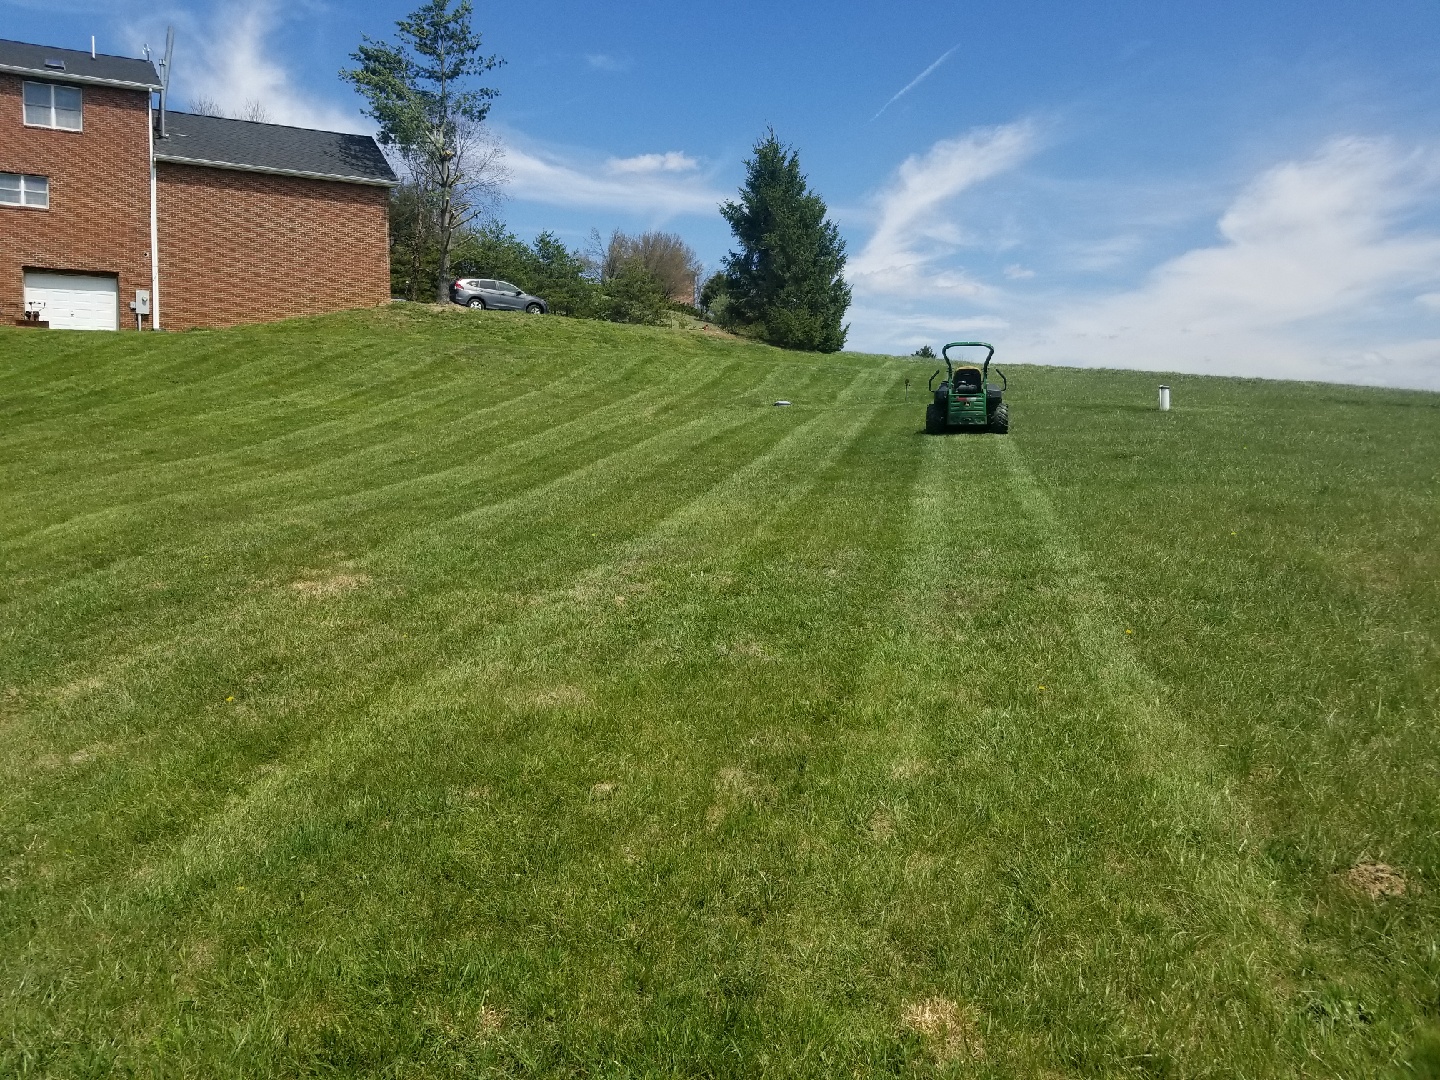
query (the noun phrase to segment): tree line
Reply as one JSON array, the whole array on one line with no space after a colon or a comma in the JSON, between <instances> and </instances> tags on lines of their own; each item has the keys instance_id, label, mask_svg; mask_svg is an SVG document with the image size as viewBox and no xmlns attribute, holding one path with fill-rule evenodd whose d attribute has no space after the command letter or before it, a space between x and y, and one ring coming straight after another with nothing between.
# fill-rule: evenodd
<instances>
[{"instance_id":1,"label":"tree line","mask_svg":"<svg viewBox=\"0 0 1440 1080\"><path fill-rule=\"evenodd\" d=\"M664 322L677 307L711 319L727 329L787 348L829 352L843 348L848 329L843 320L852 296L844 277L845 246L822 198L809 187L796 151L769 131L755 144L738 197L718 207L736 239L736 248L701 286L702 267L693 250L676 234L656 230L632 236L617 230L605 241L595 230L584 249L574 250L548 230L526 244L494 216L506 179L502 149L483 125L498 91L475 82L505 62L483 52L469 0L430 0L397 24L398 44L363 37L352 67L341 72L367 102L366 114L377 123L377 139L397 162L403 179L390 201L392 287L398 296L448 303L451 283L458 277L499 278L546 299L554 314L642 323Z\"/></svg>"}]
</instances>

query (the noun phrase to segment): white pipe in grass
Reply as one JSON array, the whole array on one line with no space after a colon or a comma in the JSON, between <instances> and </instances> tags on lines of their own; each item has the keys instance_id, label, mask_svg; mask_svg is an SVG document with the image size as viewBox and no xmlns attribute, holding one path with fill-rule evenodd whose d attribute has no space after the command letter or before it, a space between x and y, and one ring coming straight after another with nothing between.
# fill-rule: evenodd
<instances>
[{"instance_id":1,"label":"white pipe in grass","mask_svg":"<svg viewBox=\"0 0 1440 1080\"><path fill-rule=\"evenodd\" d=\"M1162 384L1159 388L1159 402L1158 406L1160 411L1170 411L1170 387Z\"/></svg>"}]
</instances>

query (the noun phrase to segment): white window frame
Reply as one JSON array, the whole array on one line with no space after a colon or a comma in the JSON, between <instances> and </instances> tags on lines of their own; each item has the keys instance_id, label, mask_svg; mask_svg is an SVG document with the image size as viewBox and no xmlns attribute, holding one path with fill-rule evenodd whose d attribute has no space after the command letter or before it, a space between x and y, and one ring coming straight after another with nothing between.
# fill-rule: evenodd
<instances>
[{"instance_id":1,"label":"white window frame","mask_svg":"<svg viewBox=\"0 0 1440 1080\"><path fill-rule=\"evenodd\" d=\"M0 208L49 209L49 177L31 174L0 173L7 178L14 177L18 179L20 202L0 201ZM43 196L43 201L30 201L38 196Z\"/></svg>"},{"instance_id":2,"label":"white window frame","mask_svg":"<svg viewBox=\"0 0 1440 1080\"><path fill-rule=\"evenodd\" d=\"M22 106L22 121L24 126L51 130L73 132L83 132L84 98L83 88L60 83L25 80L22 86L21 102ZM57 124L57 111L55 103L55 92L57 88L73 91L79 97L79 127L67 127ZM25 100L30 87L44 88L48 91L49 105L49 123L32 123L27 117L27 109L31 107Z\"/></svg>"}]
</instances>

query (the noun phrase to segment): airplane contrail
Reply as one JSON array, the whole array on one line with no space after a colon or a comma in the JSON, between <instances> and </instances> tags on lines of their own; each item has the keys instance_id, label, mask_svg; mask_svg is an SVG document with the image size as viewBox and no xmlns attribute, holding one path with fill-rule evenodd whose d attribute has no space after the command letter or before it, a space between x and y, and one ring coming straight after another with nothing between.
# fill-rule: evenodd
<instances>
[{"instance_id":1,"label":"airplane contrail","mask_svg":"<svg viewBox=\"0 0 1440 1080\"><path fill-rule=\"evenodd\" d=\"M882 114L895 102L906 94L943 64L959 47L958 43L925 69L883 105L881 109L871 118L871 122Z\"/></svg>"}]
</instances>

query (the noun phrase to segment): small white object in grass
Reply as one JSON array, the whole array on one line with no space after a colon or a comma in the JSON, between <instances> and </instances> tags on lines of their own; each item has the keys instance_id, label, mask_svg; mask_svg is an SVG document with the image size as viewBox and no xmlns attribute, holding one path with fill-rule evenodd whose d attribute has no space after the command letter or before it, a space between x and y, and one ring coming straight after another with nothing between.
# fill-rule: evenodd
<instances>
[{"instance_id":1,"label":"small white object in grass","mask_svg":"<svg viewBox=\"0 0 1440 1080\"><path fill-rule=\"evenodd\" d=\"M793 403L787 400L778 400L773 403L775 407L785 406L789 406Z\"/></svg>"},{"instance_id":2,"label":"small white object in grass","mask_svg":"<svg viewBox=\"0 0 1440 1080\"><path fill-rule=\"evenodd\" d=\"M1167 384L1159 386L1159 411L1169 411L1170 407L1170 388Z\"/></svg>"}]
</instances>

